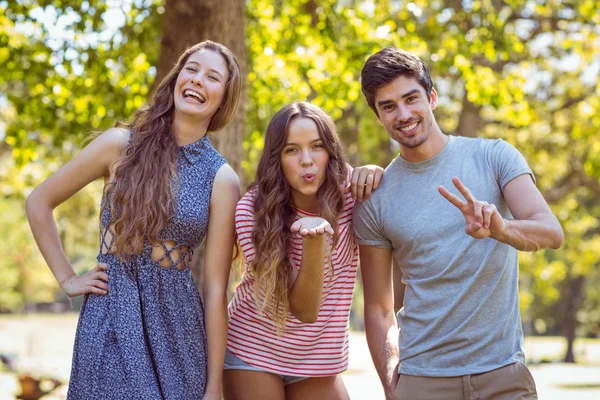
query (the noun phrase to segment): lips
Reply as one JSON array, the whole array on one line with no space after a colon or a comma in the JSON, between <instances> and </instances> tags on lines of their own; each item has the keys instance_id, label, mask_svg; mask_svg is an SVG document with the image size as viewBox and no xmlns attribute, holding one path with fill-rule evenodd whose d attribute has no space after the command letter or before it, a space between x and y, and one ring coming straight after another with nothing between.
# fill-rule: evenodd
<instances>
[{"instance_id":1,"label":"lips","mask_svg":"<svg viewBox=\"0 0 600 400\"><path fill-rule=\"evenodd\" d=\"M301 175L302 178L305 182L310 183L314 181L316 177L316 174L311 172L308 172Z\"/></svg>"},{"instance_id":2,"label":"lips","mask_svg":"<svg viewBox=\"0 0 600 400\"><path fill-rule=\"evenodd\" d=\"M395 126L395 130L399 132L403 135L409 136L415 133L416 133L417 130L420 124L419 120L415 121L413 121L407 124L397 125Z\"/></svg>"},{"instance_id":3,"label":"lips","mask_svg":"<svg viewBox=\"0 0 600 400\"><path fill-rule=\"evenodd\" d=\"M183 97L192 101L202 104L206 102L206 98L200 93L196 91L189 89L185 89L183 92Z\"/></svg>"}]
</instances>

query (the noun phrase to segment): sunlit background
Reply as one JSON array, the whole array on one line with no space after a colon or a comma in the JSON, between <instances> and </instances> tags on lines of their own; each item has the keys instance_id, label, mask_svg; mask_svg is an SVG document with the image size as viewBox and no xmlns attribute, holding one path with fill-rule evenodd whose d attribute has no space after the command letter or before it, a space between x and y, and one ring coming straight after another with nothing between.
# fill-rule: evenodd
<instances>
[{"instance_id":1,"label":"sunlit background","mask_svg":"<svg viewBox=\"0 0 600 400\"><path fill-rule=\"evenodd\" d=\"M210 37L232 48L243 68L246 85L242 108L228 128L214 137L216 145L248 185L253 179L267 123L278 108L294 100L309 100L334 116L350 164L388 164L398 152L366 104L360 90L359 73L366 57L385 46L396 46L416 53L429 67L440 98L435 114L444 133L506 139L523 153L537 178L538 186L562 224L566 241L560 250L520 254L520 297L528 360L542 399L600 399L600 82L600 2L593 0L416 0L410 1L242 0L143 0L13 0L0 2L0 350L0 398L11 398L21 392L20 380L38 391L29 398L64 399L80 298L72 310L34 244L24 213L24 200L34 187L76 154L90 133L107 129L145 103L156 79L163 77L186 46ZM102 186L96 181L54 211L64 248L76 272L83 272L93 267L98 249L98 212ZM379 398L381 392L362 332L362 289L358 281L353 306L350 370L343 375L353 399Z\"/></svg>"}]
</instances>

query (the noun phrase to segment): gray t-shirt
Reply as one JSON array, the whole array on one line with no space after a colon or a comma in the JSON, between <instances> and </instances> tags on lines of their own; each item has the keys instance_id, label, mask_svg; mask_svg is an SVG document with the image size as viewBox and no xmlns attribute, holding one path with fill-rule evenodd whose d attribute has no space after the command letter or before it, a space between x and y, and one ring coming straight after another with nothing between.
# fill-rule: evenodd
<instances>
[{"instance_id":1,"label":"gray t-shirt","mask_svg":"<svg viewBox=\"0 0 600 400\"><path fill-rule=\"evenodd\" d=\"M356 240L359 244L392 249L394 258L402 270L406 289L403 308L397 314L399 326L400 374L435 377L459 376L490 371L517 361L524 362L523 337L519 309L517 249L490 238L478 240L466 235L464 217L459 210L439 194L437 187L441 184L464 201L450 179L457 175L477 199L495 204L500 214L506 219L513 219L502 194L503 187L513 179L524 174L533 175L522 155L506 141L449 136L448 145L438 154L425 162L409 162L398 156L386 169L380 186L367 201L355 205L353 219Z\"/></svg>"}]
</instances>

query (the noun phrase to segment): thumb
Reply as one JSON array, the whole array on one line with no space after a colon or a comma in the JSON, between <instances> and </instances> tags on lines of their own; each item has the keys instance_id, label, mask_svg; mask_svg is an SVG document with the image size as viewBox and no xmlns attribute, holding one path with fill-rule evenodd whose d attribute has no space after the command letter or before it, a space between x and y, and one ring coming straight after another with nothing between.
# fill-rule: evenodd
<instances>
[{"instance_id":1,"label":"thumb","mask_svg":"<svg viewBox=\"0 0 600 400\"><path fill-rule=\"evenodd\" d=\"M299 220L295 222L294 222L290 228L290 231L294 233L296 233L300 231L303 226L303 223Z\"/></svg>"}]
</instances>

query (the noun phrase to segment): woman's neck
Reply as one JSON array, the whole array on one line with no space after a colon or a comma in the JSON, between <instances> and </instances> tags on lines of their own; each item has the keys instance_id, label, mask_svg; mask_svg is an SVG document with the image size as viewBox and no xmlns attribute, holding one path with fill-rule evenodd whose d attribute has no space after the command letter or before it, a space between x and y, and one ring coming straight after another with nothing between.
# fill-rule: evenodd
<instances>
[{"instance_id":1,"label":"woman's neck","mask_svg":"<svg viewBox=\"0 0 600 400\"><path fill-rule=\"evenodd\" d=\"M174 132L179 146L184 146L194 142L202 138L206 135L208 127L210 122L203 119L191 118L176 111L175 112L173 123Z\"/></svg>"},{"instance_id":2,"label":"woman's neck","mask_svg":"<svg viewBox=\"0 0 600 400\"><path fill-rule=\"evenodd\" d=\"M306 212L313 214L319 214L319 207L318 200L316 195L303 195L299 193L294 193L293 196L294 207Z\"/></svg>"}]
</instances>

